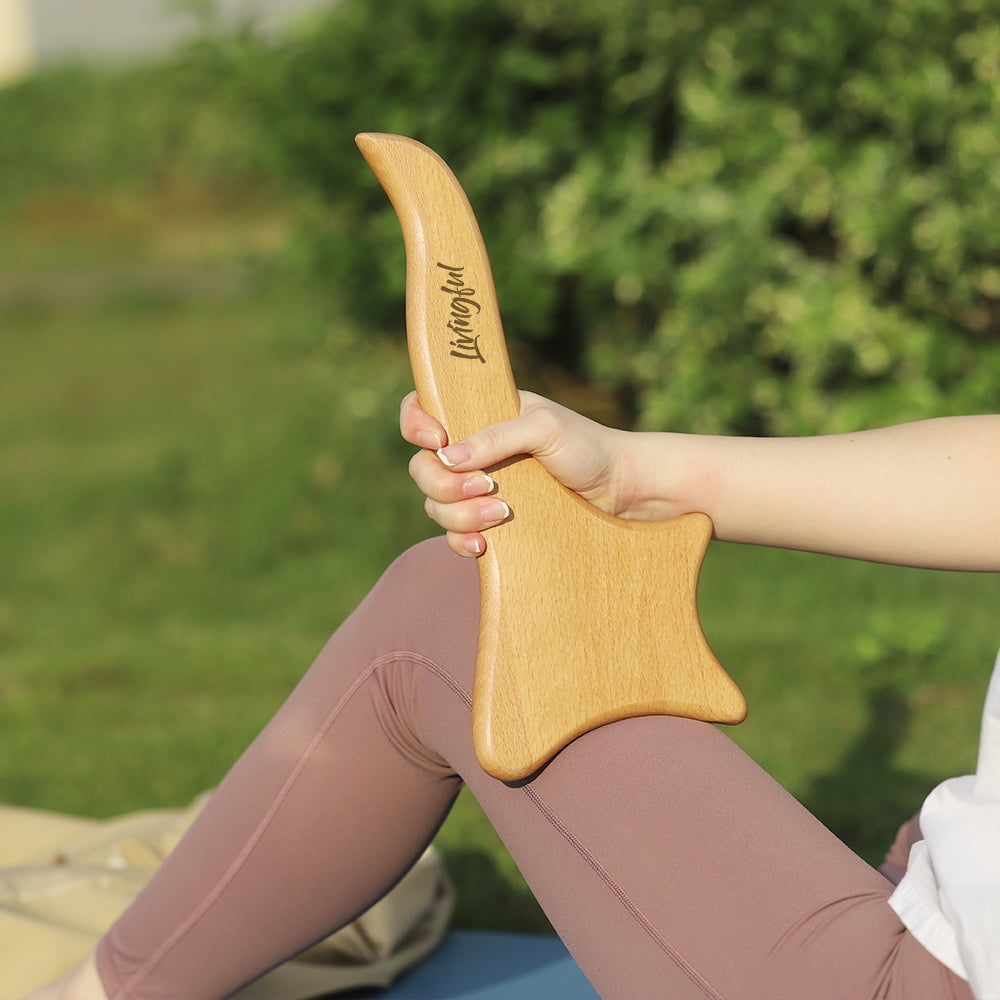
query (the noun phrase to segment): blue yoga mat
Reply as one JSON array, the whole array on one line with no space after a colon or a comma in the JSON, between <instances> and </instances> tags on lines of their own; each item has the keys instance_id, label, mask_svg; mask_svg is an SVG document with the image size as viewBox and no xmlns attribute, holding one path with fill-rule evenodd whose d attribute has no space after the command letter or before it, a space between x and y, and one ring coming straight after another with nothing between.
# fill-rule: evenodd
<instances>
[{"instance_id":1,"label":"blue yoga mat","mask_svg":"<svg viewBox=\"0 0 1000 1000\"><path fill-rule=\"evenodd\" d=\"M600 1000L558 937L486 932L452 931L434 954L405 975L391 989L374 995L374 1000Z\"/></svg>"}]
</instances>

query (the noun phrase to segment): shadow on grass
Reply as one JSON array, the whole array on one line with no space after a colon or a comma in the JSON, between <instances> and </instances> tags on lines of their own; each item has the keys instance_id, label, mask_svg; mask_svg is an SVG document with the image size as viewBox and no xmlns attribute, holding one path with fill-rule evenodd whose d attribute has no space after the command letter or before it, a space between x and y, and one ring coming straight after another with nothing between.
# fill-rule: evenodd
<instances>
[{"instance_id":1,"label":"shadow on grass","mask_svg":"<svg viewBox=\"0 0 1000 1000\"><path fill-rule=\"evenodd\" d=\"M447 853L447 866L457 888L457 899L454 923L457 928L547 934L556 933L528 888L512 884L485 850L474 848L450 848Z\"/></svg>"},{"instance_id":2,"label":"shadow on grass","mask_svg":"<svg viewBox=\"0 0 1000 1000\"><path fill-rule=\"evenodd\" d=\"M928 772L913 772L894 766L896 752L906 735L911 719L911 710L906 698L890 683L881 683L867 695L867 723L846 750L835 769L814 779L800 798L804 805L849 846L871 864L880 865L900 826L918 812L927 794L941 779Z\"/></svg>"}]
</instances>

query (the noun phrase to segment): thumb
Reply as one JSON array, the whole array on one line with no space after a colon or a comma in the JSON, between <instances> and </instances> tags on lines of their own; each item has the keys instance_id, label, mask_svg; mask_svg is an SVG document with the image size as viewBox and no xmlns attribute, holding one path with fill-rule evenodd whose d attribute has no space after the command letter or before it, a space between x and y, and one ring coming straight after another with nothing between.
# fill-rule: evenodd
<instances>
[{"instance_id":1,"label":"thumb","mask_svg":"<svg viewBox=\"0 0 1000 1000\"><path fill-rule=\"evenodd\" d=\"M485 469L518 455L535 454L544 451L554 428L545 426L550 422L545 418L543 409L528 406L518 417L482 428L460 441L451 444L437 451L438 456L446 467L455 471L468 471Z\"/></svg>"}]
</instances>

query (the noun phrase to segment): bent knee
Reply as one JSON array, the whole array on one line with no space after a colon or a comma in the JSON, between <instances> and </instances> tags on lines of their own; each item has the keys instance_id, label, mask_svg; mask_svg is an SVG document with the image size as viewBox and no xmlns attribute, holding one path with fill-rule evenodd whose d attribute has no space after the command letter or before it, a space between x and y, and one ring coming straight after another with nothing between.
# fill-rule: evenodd
<instances>
[{"instance_id":1,"label":"bent knee","mask_svg":"<svg viewBox=\"0 0 1000 1000\"><path fill-rule=\"evenodd\" d=\"M479 589L478 574L474 561L458 556L449 549L444 536L437 536L414 545L402 553L387 569L378 586L385 584L409 596L442 608L452 614L474 614L478 618Z\"/></svg>"}]
</instances>

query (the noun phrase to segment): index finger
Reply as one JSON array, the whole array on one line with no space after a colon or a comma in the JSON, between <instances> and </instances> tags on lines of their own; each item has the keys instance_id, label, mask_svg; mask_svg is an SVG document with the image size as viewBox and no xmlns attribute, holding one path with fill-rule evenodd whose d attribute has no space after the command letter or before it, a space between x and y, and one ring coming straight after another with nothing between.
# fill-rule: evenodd
<instances>
[{"instance_id":1,"label":"index finger","mask_svg":"<svg viewBox=\"0 0 1000 1000\"><path fill-rule=\"evenodd\" d=\"M400 405L400 430L404 439L410 443L429 450L436 451L448 444L448 436L442 424L420 407L416 391L405 396Z\"/></svg>"}]
</instances>

